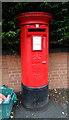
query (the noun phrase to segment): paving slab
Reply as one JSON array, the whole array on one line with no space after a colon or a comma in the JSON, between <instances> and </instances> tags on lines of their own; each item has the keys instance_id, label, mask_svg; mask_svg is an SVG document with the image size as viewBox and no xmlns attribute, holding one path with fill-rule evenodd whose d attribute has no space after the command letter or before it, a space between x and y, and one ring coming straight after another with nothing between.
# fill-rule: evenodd
<instances>
[{"instance_id":1,"label":"paving slab","mask_svg":"<svg viewBox=\"0 0 69 120\"><path fill-rule=\"evenodd\" d=\"M50 99L48 105L44 106L43 108L38 110L34 110L26 109L26 108L22 106L22 104L20 104L20 105L15 107L14 110L14 118L67 118L67 107L65 107L67 106L63 107L59 104L58 104L51 100Z\"/></svg>"}]
</instances>

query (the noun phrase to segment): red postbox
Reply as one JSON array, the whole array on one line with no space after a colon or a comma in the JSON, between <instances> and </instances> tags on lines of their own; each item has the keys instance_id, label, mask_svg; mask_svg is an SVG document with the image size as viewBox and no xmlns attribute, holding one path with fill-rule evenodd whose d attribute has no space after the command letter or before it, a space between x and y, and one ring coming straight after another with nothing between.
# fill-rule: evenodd
<instances>
[{"instance_id":1,"label":"red postbox","mask_svg":"<svg viewBox=\"0 0 69 120\"><path fill-rule=\"evenodd\" d=\"M20 42L21 54L22 72L22 96L23 98L22 103L28 108L39 108L43 106L48 103L48 56L49 46L48 48L49 40L49 23L52 17L52 15L48 13L40 12L28 12L26 13L22 13L18 14L17 19L19 21L20 29Z\"/></svg>"}]
</instances>

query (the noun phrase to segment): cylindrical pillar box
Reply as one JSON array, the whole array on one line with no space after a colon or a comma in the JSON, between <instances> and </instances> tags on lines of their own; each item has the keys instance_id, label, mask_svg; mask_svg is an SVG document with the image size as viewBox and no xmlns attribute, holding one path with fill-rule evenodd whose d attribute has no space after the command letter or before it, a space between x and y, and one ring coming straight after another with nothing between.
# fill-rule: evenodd
<instances>
[{"instance_id":1,"label":"cylindrical pillar box","mask_svg":"<svg viewBox=\"0 0 69 120\"><path fill-rule=\"evenodd\" d=\"M20 44L21 54L22 72L22 101L23 105L27 107L28 108L39 108L47 104L48 102L48 52L49 34L49 24L52 17L52 15L48 13L40 12L28 12L26 13L20 13L17 17L18 22L19 20L20 30L21 28L20 35Z\"/></svg>"}]
</instances>

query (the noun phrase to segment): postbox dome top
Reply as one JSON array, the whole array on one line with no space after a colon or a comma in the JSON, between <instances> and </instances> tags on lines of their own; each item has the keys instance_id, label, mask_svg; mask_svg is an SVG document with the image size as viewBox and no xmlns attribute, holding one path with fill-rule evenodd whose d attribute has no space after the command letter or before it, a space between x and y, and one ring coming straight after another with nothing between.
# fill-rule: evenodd
<instances>
[{"instance_id":1,"label":"postbox dome top","mask_svg":"<svg viewBox=\"0 0 69 120\"><path fill-rule=\"evenodd\" d=\"M25 24L30 24L39 23L44 24L48 24L53 17L52 14L44 12L24 12L26 13L21 13L17 15L17 20L19 21L20 25Z\"/></svg>"}]
</instances>

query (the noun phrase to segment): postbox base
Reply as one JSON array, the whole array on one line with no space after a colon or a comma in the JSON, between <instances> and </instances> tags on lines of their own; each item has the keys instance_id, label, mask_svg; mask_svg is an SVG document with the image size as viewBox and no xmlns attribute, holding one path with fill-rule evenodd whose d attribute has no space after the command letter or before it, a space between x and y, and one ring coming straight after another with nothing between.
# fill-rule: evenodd
<instances>
[{"instance_id":1,"label":"postbox base","mask_svg":"<svg viewBox=\"0 0 69 120\"><path fill-rule=\"evenodd\" d=\"M41 108L47 104L49 100L48 97L48 85L44 86L45 87L35 88L24 86L22 83L22 102L23 106L27 108L34 109Z\"/></svg>"}]
</instances>

